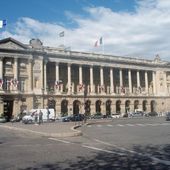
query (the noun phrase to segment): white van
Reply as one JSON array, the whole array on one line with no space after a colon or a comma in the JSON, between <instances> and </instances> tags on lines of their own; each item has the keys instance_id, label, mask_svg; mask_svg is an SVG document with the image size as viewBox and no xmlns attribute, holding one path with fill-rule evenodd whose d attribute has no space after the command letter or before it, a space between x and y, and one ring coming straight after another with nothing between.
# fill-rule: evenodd
<instances>
[{"instance_id":1,"label":"white van","mask_svg":"<svg viewBox=\"0 0 170 170\"><path fill-rule=\"evenodd\" d=\"M37 121L39 121L38 118L39 120L39 116L40 110L41 110L41 111L43 114L43 122L46 122L49 118L50 122L51 120L55 120L55 114L54 109L36 109L32 109L22 118L22 122L28 124L26 123L31 123L35 122L36 117L37 115Z\"/></svg>"}]
</instances>

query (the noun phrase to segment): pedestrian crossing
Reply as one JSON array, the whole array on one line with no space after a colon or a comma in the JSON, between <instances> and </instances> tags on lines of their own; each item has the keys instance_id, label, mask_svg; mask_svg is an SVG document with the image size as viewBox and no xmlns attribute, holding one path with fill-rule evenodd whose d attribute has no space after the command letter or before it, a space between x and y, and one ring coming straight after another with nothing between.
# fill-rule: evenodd
<instances>
[{"instance_id":1,"label":"pedestrian crossing","mask_svg":"<svg viewBox=\"0 0 170 170\"><path fill-rule=\"evenodd\" d=\"M170 124L170 123L137 123L133 124L101 124L91 125L87 125L87 127L94 127L94 126L99 128L104 127L146 127L153 126L151 127L162 126L169 126Z\"/></svg>"}]
</instances>

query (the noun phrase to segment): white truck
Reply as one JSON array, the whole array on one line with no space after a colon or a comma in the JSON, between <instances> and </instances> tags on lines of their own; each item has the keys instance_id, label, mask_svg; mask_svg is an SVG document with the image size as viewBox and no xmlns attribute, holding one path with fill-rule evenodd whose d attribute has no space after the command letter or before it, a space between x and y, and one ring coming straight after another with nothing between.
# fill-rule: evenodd
<instances>
[{"instance_id":1,"label":"white truck","mask_svg":"<svg viewBox=\"0 0 170 170\"><path fill-rule=\"evenodd\" d=\"M55 119L55 114L54 109L32 109L28 112L27 113L22 119L22 122L26 124L33 123L38 123L39 121L39 115L40 111L43 113L42 118L43 118L43 122L47 122L48 120L50 121L54 121Z\"/></svg>"}]
</instances>

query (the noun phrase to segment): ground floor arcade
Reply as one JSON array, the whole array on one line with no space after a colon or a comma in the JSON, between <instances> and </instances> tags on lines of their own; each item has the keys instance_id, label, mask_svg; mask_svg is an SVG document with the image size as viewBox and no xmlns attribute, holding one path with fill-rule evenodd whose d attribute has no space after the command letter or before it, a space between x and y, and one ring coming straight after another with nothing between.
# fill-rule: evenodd
<instances>
[{"instance_id":1,"label":"ground floor arcade","mask_svg":"<svg viewBox=\"0 0 170 170\"><path fill-rule=\"evenodd\" d=\"M56 116L76 114L78 113L82 113L88 115L92 115L96 113L100 113L104 115L107 115L117 113L122 114L130 112L134 112L137 108L145 112L150 112L155 111L160 113L161 112L165 112L170 110L170 106L169 105L170 101L170 97L147 97L143 98L139 97L116 97L116 96L111 98L104 96L95 96L87 98L81 97L75 96L77 97L69 96L34 96L30 95L26 96L14 96L7 95L9 96L3 96L1 97L0 106L0 113L4 113L5 114L10 118L13 116L15 116L20 113L24 110L29 110L33 108L35 109L38 108L54 108L56 113Z\"/></svg>"}]
</instances>

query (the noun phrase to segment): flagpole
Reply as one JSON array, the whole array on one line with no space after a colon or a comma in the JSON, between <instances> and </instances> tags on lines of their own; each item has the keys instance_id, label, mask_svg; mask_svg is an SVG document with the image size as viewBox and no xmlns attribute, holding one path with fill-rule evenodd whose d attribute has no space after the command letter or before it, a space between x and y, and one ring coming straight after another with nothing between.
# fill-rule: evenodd
<instances>
[{"instance_id":1,"label":"flagpole","mask_svg":"<svg viewBox=\"0 0 170 170\"><path fill-rule=\"evenodd\" d=\"M63 40L64 42L63 41L64 45L64 49L65 47L65 31L64 34Z\"/></svg>"},{"instance_id":2,"label":"flagpole","mask_svg":"<svg viewBox=\"0 0 170 170\"><path fill-rule=\"evenodd\" d=\"M102 47L102 52L104 56L104 42L103 40Z\"/></svg>"},{"instance_id":3,"label":"flagpole","mask_svg":"<svg viewBox=\"0 0 170 170\"><path fill-rule=\"evenodd\" d=\"M102 47L102 53L104 56L104 44L103 37L101 37L100 40L100 44Z\"/></svg>"}]
</instances>

